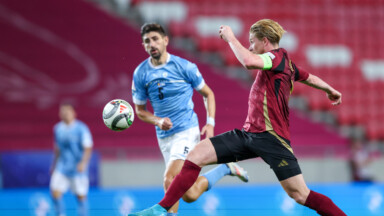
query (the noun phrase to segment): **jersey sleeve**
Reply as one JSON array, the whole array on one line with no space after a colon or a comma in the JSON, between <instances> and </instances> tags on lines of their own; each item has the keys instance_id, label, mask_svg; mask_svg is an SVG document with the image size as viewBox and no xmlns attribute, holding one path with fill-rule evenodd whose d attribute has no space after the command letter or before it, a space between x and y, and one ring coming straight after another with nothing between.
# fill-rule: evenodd
<instances>
[{"instance_id":1,"label":"jersey sleeve","mask_svg":"<svg viewBox=\"0 0 384 216\"><path fill-rule=\"evenodd\" d=\"M138 105L142 105L146 104L148 96L147 98L147 96L146 89L143 81L139 75L138 73L138 69L136 69L133 76L132 85L132 94L133 102Z\"/></svg>"},{"instance_id":2,"label":"jersey sleeve","mask_svg":"<svg viewBox=\"0 0 384 216\"><path fill-rule=\"evenodd\" d=\"M190 62L188 62L186 68L187 81L191 84L194 89L198 91L202 89L204 87L205 83L205 82L196 64L194 64Z\"/></svg>"},{"instance_id":3,"label":"jersey sleeve","mask_svg":"<svg viewBox=\"0 0 384 216\"><path fill-rule=\"evenodd\" d=\"M265 53L271 58L272 62L271 70L274 72L280 73L278 72L283 72L285 68L285 64L288 60L284 55L284 53L280 50L276 51L273 51Z\"/></svg>"},{"instance_id":4,"label":"jersey sleeve","mask_svg":"<svg viewBox=\"0 0 384 216\"><path fill-rule=\"evenodd\" d=\"M300 67L298 67L294 64L292 62L292 67L293 65L295 75L294 76L294 81L304 81L308 79L309 75L309 73L307 71Z\"/></svg>"},{"instance_id":5,"label":"jersey sleeve","mask_svg":"<svg viewBox=\"0 0 384 216\"><path fill-rule=\"evenodd\" d=\"M89 148L93 146L93 141L91 133L88 127L84 124L81 131L81 142L83 147L85 148Z\"/></svg>"}]
</instances>

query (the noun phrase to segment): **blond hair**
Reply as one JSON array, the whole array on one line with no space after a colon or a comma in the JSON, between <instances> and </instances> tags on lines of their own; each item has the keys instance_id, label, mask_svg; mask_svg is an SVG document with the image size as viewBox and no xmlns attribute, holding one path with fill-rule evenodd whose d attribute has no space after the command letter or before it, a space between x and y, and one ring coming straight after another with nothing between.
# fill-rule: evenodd
<instances>
[{"instance_id":1,"label":"blond hair","mask_svg":"<svg viewBox=\"0 0 384 216\"><path fill-rule=\"evenodd\" d=\"M255 35L259 40L261 40L265 37L266 38L273 44L278 44L280 40L285 32L281 25L274 21L270 19L262 19L253 24L250 29L250 33Z\"/></svg>"}]
</instances>

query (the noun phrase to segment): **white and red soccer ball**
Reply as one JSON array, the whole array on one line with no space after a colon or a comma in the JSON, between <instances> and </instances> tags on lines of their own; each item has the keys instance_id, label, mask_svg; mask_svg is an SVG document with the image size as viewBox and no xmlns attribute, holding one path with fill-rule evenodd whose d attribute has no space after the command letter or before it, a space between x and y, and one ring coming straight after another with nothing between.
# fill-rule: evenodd
<instances>
[{"instance_id":1,"label":"white and red soccer ball","mask_svg":"<svg viewBox=\"0 0 384 216\"><path fill-rule=\"evenodd\" d=\"M134 113L133 109L129 103L124 100L120 99L116 99L111 101L106 104L103 110L103 120L106 126L112 130L117 131L121 131L126 129L130 127L132 124L134 120Z\"/></svg>"}]
</instances>

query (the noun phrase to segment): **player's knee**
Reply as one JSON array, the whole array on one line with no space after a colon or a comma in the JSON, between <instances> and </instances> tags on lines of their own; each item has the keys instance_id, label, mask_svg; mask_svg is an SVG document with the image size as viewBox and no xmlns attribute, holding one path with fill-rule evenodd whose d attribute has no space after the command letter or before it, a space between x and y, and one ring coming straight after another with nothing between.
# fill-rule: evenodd
<instances>
[{"instance_id":1,"label":"player's knee","mask_svg":"<svg viewBox=\"0 0 384 216\"><path fill-rule=\"evenodd\" d=\"M76 195L76 196L79 201L83 201L87 199L87 196L85 195Z\"/></svg>"},{"instance_id":2,"label":"player's knee","mask_svg":"<svg viewBox=\"0 0 384 216\"><path fill-rule=\"evenodd\" d=\"M302 205L304 205L306 200L306 196L304 194L297 191L293 191L295 192L289 192L288 195L298 203Z\"/></svg>"},{"instance_id":3,"label":"player's knee","mask_svg":"<svg viewBox=\"0 0 384 216\"><path fill-rule=\"evenodd\" d=\"M163 185L164 189L167 190L172 182L174 178L174 177L169 176L165 176L164 178Z\"/></svg>"},{"instance_id":4,"label":"player's knee","mask_svg":"<svg viewBox=\"0 0 384 216\"><path fill-rule=\"evenodd\" d=\"M197 200L199 196L197 193L190 192L186 192L188 193L184 194L184 196L182 197L185 202L190 203L191 203Z\"/></svg>"},{"instance_id":5,"label":"player's knee","mask_svg":"<svg viewBox=\"0 0 384 216\"><path fill-rule=\"evenodd\" d=\"M204 155L201 152L192 150L188 155L186 159L195 164L198 166L202 167L206 165L207 165L204 160L203 160L201 156Z\"/></svg>"},{"instance_id":6,"label":"player's knee","mask_svg":"<svg viewBox=\"0 0 384 216\"><path fill-rule=\"evenodd\" d=\"M197 160L198 162L198 154L195 153L195 150L192 150L192 151L188 153L186 160L188 160L194 163L196 163Z\"/></svg>"},{"instance_id":7,"label":"player's knee","mask_svg":"<svg viewBox=\"0 0 384 216\"><path fill-rule=\"evenodd\" d=\"M51 195L53 199L60 199L62 195L62 193L58 191L53 190L52 192L51 190Z\"/></svg>"}]
</instances>

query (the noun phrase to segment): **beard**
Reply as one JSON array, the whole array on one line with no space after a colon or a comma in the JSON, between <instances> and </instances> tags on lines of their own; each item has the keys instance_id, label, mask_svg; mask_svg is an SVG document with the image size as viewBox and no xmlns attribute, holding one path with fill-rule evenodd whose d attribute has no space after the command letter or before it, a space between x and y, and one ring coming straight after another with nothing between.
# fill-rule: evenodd
<instances>
[{"instance_id":1,"label":"beard","mask_svg":"<svg viewBox=\"0 0 384 216\"><path fill-rule=\"evenodd\" d=\"M152 54L152 49L150 53L150 54L153 59L158 60L159 60L161 56L161 52L160 51L156 49L157 52L153 53Z\"/></svg>"},{"instance_id":2,"label":"beard","mask_svg":"<svg viewBox=\"0 0 384 216\"><path fill-rule=\"evenodd\" d=\"M155 53L157 54L152 54L151 57L156 60L159 60L161 56L160 53Z\"/></svg>"}]
</instances>

